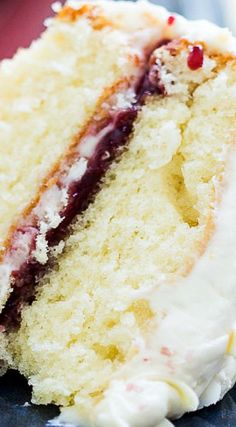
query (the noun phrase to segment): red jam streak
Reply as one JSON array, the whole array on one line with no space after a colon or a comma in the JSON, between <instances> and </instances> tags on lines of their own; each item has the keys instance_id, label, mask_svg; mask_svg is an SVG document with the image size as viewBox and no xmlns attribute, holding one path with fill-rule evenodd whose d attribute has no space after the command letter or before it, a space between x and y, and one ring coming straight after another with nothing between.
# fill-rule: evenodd
<instances>
[{"instance_id":1,"label":"red jam streak","mask_svg":"<svg viewBox=\"0 0 236 427\"><path fill-rule=\"evenodd\" d=\"M94 153L88 160L87 168L83 176L77 181L73 181L69 188L68 196L68 201L65 208L60 213L60 217L64 218L57 228L49 230L46 235L47 245L52 247L61 241L68 233L68 226L73 222L76 217L86 209L93 199L95 195L99 190L100 183L106 172L114 159L118 158L123 149L127 145L133 130L135 120L140 109L145 102L147 97L155 95L165 96L165 89L157 73L155 79L153 75L154 62L150 53L146 59L144 68L134 88L135 96L135 100L133 104L126 108L114 112L111 107L106 116L102 115L99 121L97 115L90 120L85 136L96 135L112 123L112 125L106 133L102 135L96 146ZM40 232L38 224L27 224L27 227L18 227L15 233L17 236L25 233L29 227L30 232L28 253L26 253L24 260L11 275L12 283L12 292L0 316L0 324L7 328L13 328L19 325L21 318L21 312L25 303L30 304L34 301L36 286L40 279L53 265L53 259L49 259L48 263L45 265L40 264L33 256L33 252L36 246L36 239ZM163 40L151 51L153 52L156 48L169 43L169 40ZM77 161L80 157L76 150L77 156L72 159L73 162ZM29 217L28 222L33 221L33 217ZM11 255L13 250L11 246L9 254ZM60 176L57 184L60 185ZM77 146L79 146L81 140L79 140Z\"/></svg>"},{"instance_id":2,"label":"red jam streak","mask_svg":"<svg viewBox=\"0 0 236 427\"><path fill-rule=\"evenodd\" d=\"M168 25L170 26L174 25L174 24L176 20L177 19L173 16L169 16L168 20L167 21Z\"/></svg>"},{"instance_id":3,"label":"red jam streak","mask_svg":"<svg viewBox=\"0 0 236 427\"><path fill-rule=\"evenodd\" d=\"M192 46L190 52L188 56L188 61L187 59L188 67L193 71L195 71L199 69L203 66L204 60L204 51L202 46Z\"/></svg>"}]
</instances>

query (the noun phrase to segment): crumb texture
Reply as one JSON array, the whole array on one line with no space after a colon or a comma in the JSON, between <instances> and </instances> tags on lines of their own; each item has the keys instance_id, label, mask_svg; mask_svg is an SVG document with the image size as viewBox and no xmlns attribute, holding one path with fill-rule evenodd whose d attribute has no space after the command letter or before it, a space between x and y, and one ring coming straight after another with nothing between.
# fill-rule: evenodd
<instances>
[{"instance_id":1,"label":"crumb texture","mask_svg":"<svg viewBox=\"0 0 236 427\"><path fill-rule=\"evenodd\" d=\"M1 185L0 200L0 247L2 246L10 226L35 197L41 184L53 166L71 143L76 135L94 112L97 103L105 88L112 85L125 74L126 76L133 72L132 51L128 38L123 30L115 30L111 27L97 31L85 17L73 23L62 22L58 20L52 21L50 27L44 34L41 40L34 42L30 50L21 50L12 61L7 60L2 62L0 68L0 181Z\"/></svg>"},{"instance_id":2,"label":"crumb texture","mask_svg":"<svg viewBox=\"0 0 236 427\"><path fill-rule=\"evenodd\" d=\"M158 288L165 283L174 286L174 282L188 273L198 257L202 254L214 227L214 216L220 193L220 188L229 147L235 140L236 76L233 63L223 68L205 54L204 67L192 72L187 66L187 51L173 57L161 49L156 56L164 67L162 78L166 83L169 94L166 98L158 97L149 100L140 113L128 148L108 172L103 182L102 187L94 202L77 221L59 259L57 268L44 279L39 289L37 299L32 306L24 308L22 325L17 335L13 334L10 346L18 368L29 377L34 391L34 401L40 403L54 402L66 406L76 403L83 413L100 400L113 375L139 352L142 345L155 328L157 334L161 313L154 312L144 294L150 288L155 287L158 301Z\"/></svg>"}]
</instances>

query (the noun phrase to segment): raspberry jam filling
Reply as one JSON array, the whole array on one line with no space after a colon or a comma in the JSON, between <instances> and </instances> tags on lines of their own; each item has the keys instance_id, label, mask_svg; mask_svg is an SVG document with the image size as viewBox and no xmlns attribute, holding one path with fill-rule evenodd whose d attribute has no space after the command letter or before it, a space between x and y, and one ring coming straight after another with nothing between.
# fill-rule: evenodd
<instances>
[{"instance_id":1,"label":"raspberry jam filling","mask_svg":"<svg viewBox=\"0 0 236 427\"><path fill-rule=\"evenodd\" d=\"M12 285L12 291L0 316L0 324L7 328L15 327L19 324L21 317L21 310L25 303L31 304L34 300L36 284L49 268L53 262L52 248L65 238L69 226L77 215L84 211L98 190L101 179L105 174L113 160L118 157L128 142L131 135L138 112L149 96L166 94L163 84L155 72L152 54L149 54L142 69L137 77L131 82L120 83L104 101L101 106L100 111L96 113L65 157L53 175L53 184L47 190L42 193L34 207L16 228L11 237L9 247L3 259L3 264L9 268L3 268L4 279L10 281ZM155 47L152 52L158 47L167 44L169 40L164 40ZM0 276L3 276L1 269Z\"/></svg>"}]
</instances>

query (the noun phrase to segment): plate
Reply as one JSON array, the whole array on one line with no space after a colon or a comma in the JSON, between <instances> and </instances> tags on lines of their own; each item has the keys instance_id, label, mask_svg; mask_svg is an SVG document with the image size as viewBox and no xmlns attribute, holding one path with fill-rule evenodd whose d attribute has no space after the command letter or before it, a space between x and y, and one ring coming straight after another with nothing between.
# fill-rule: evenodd
<instances>
[{"instance_id":1,"label":"plate","mask_svg":"<svg viewBox=\"0 0 236 427\"><path fill-rule=\"evenodd\" d=\"M31 396L31 390L26 381L21 375L13 371L9 371L5 376L0 379L0 427L49 427L49 421L56 417L59 413L58 408L52 405L44 406L35 406L29 403ZM223 401L215 405L192 414L187 415L174 423L175 427L236 427L236 386L232 391L227 394ZM53 427L53 423L50 423L50 427Z\"/></svg>"}]
</instances>

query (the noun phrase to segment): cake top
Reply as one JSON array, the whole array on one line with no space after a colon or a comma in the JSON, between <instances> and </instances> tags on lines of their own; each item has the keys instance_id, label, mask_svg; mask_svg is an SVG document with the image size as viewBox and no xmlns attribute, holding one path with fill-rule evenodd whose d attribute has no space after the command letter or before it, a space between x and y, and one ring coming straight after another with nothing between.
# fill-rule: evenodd
<instances>
[{"instance_id":1,"label":"cake top","mask_svg":"<svg viewBox=\"0 0 236 427\"><path fill-rule=\"evenodd\" d=\"M96 11L101 16L101 10L104 10L106 17L110 16L113 23L116 22L120 29L130 32L137 30L138 24L141 29L147 28L148 20L152 27L157 23L164 37L171 39L179 38L186 39L190 42L204 42L210 50L216 53L223 53L236 54L236 41L229 29L220 27L205 20L198 20L190 21L179 15L170 13L167 9L161 6L154 5L145 0L140 0L135 3L124 1L119 1L119 7L109 0L98 1L94 0L89 7L93 11L93 20L96 16ZM65 19L66 17L71 19L83 15L88 17L88 3L78 0L68 0L61 16ZM53 4L53 11L61 13L62 7L59 1ZM117 19L119 15L123 17L120 21ZM78 12L75 14L71 13L72 10ZM49 20L49 23L54 21Z\"/></svg>"}]
</instances>

